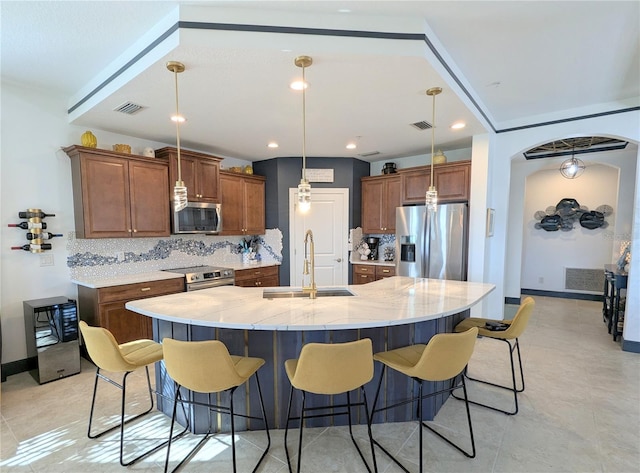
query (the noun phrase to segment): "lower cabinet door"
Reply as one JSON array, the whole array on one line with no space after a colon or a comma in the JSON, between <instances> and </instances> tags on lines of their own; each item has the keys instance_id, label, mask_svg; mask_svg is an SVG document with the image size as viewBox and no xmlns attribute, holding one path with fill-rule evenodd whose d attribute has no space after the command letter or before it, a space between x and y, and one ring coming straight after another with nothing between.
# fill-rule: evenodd
<instances>
[{"instance_id":1,"label":"lower cabinet door","mask_svg":"<svg viewBox=\"0 0 640 473\"><path fill-rule=\"evenodd\" d=\"M101 326L105 327L112 333L119 344L144 338L152 339L152 319L134 312L130 311L125 308L125 302L115 302L111 303L100 304L100 310Z\"/></svg>"}]
</instances>

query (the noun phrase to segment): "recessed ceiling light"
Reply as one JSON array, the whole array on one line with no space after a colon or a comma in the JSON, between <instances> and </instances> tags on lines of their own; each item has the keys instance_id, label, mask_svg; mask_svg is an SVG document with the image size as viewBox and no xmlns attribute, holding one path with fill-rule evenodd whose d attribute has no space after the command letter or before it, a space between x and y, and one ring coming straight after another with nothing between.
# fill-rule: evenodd
<instances>
[{"instance_id":1,"label":"recessed ceiling light","mask_svg":"<svg viewBox=\"0 0 640 473\"><path fill-rule=\"evenodd\" d=\"M270 148L277 148L279 147L278 143L274 142L269 142L267 146Z\"/></svg>"},{"instance_id":2,"label":"recessed ceiling light","mask_svg":"<svg viewBox=\"0 0 640 473\"><path fill-rule=\"evenodd\" d=\"M466 124L463 122L458 122L451 125L452 130L453 129L460 129L465 128Z\"/></svg>"},{"instance_id":3,"label":"recessed ceiling light","mask_svg":"<svg viewBox=\"0 0 640 473\"><path fill-rule=\"evenodd\" d=\"M346 145L346 148L349 149L356 149L356 144L354 143L350 143Z\"/></svg>"},{"instance_id":4,"label":"recessed ceiling light","mask_svg":"<svg viewBox=\"0 0 640 473\"><path fill-rule=\"evenodd\" d=\"M173 115L172 117L171 115L171 120L174 122L184 123L186 120L183 116L179 116Z\"/></svg>"},{"instance_id":5,"label":"recessed ceiling light","mask_svg":"<svg viewBox=\"0 0 640 473\"><path fill-rule=\"evenodd\" d=\"M349 13L352 11L349 9L344 8L336 10L340 13Z\"/></svg>"},{"instance_id":6,"label":"recessed ceiling light","mask_svg":"<svg viewBox=\"0 0 640 473\"><path fill-rule=\"evenodd\" d=\"M308 82L304 83L303 82L302 80L297 80L299 81L295 81L290 84L290 88L294 90L300 90L308 88Z\"/></svg>"}]
</instances>

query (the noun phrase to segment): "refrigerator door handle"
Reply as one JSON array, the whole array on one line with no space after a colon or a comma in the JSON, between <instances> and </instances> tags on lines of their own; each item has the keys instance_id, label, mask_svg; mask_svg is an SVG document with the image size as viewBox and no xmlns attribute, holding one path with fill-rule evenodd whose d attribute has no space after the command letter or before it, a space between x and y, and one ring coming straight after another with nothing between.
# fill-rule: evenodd
<instances>
[{"instance_id":1,"label":"refrigerator door handle","mask_svg":"<svg viewBox=\"0 0 640 473\"><path fill-rule=\"evenodd\" d=\"M430 247L431 225L431 217L432 213L425 208L424 226L423 231L422 246L422 253L423 257L421 262L422 264L422 277L426 278L430 278L430 262L431 256Z\"/></svg>"}]
</instances>

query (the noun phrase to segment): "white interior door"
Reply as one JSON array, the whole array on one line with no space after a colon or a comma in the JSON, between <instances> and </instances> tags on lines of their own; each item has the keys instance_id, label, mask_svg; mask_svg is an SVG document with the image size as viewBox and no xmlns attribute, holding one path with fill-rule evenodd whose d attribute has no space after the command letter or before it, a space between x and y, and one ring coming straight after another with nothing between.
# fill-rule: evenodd
<instances>
[{"instance_id":1,"label":"white interior door","mask_svg":"<svg viewBox=\"0 0 640 473\"><path fill-rule=\"evenodd\" d=\"M303 264L305 253L304 239L306 231L310 229L313 234L315 252L315 281L317 286L339 286L348 284L348 216L349 192L348 188L312 189L311 196L312 205L309 211L304 214L297 210L297 188L291 188L289 194L290 236L290 276L291 286L303 286ZM304 284L310 283L308 278Z\"/></svg>"}]
</instances>

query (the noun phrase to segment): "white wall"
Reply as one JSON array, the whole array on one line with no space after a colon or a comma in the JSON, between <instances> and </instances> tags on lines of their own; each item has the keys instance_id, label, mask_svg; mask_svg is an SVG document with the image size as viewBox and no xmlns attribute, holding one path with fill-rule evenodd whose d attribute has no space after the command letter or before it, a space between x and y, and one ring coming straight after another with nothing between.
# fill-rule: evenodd
<instances>
[{"instance_id":1,"label":"white wall","mask_svg":"<svg viewBox=\"0 0 640 473\"><path fill-rule=\"evenodd\" d=\"M510 185L514 186L511 173L511 161L520 157L522 152L534 146L558 139L575 136L605 136L618 137L629 140L637 145L640 140L640 111L634 111L625 113L585 119L505 133L495 134L495 145L490 149L489 192L486 205L496 209L496 234L482 256L493 272L488 281L497 285L496 291L489 295L490 312L497 315L504 313L504 296L519 297L519 294L507 293L505 288L509 282L520 278L520 268L514 271L513 263L520 261L522 253L522 236L523 206L522 202L512 202L510 198ZM632 289L640 286L640 269L634 268L634 262L638 260L638 251L633 252L633 248L640 248L640 192L638 192L640 166L636 166L634 181L635 194L632 200L634 209L632 227L632 259L629 283L630 290L627 296L627 314L623 336L625 340L640 342L640 291ZM482 232L472 228L470 238L482 238ZM636 155L630 159L638 160L637 148Z\"/></svg>"},{"instance_id":2,"label":"white wall","mask_svg":"<svg viewBox=\"0 0 640 473\"><path fill-rule=\"evenodd\" d=\"M548 207L555 207L562 198L574 198L581 206L585 206L590 210L595 210L598 206L607 204L617 210L618 169L603 165L590 165L580 178L570 180L563 177L557 168L536 172L526 177L523 229L522 263L520 287L530 289L565 292L565 268L603 269L603 265L612 262L612 246L609 229L600 228L591 230L582 227L575 221L573 230L549 232L535 227L536 223L541 222L533 216L538 211L544 211ZM616 212L604 219L614 229L617 216ZM631 222L631 214L625 217ZM575 290L567 292L585 292ZM600 286L597 291L601 292Z\"/></svg>"}]
</instances>

